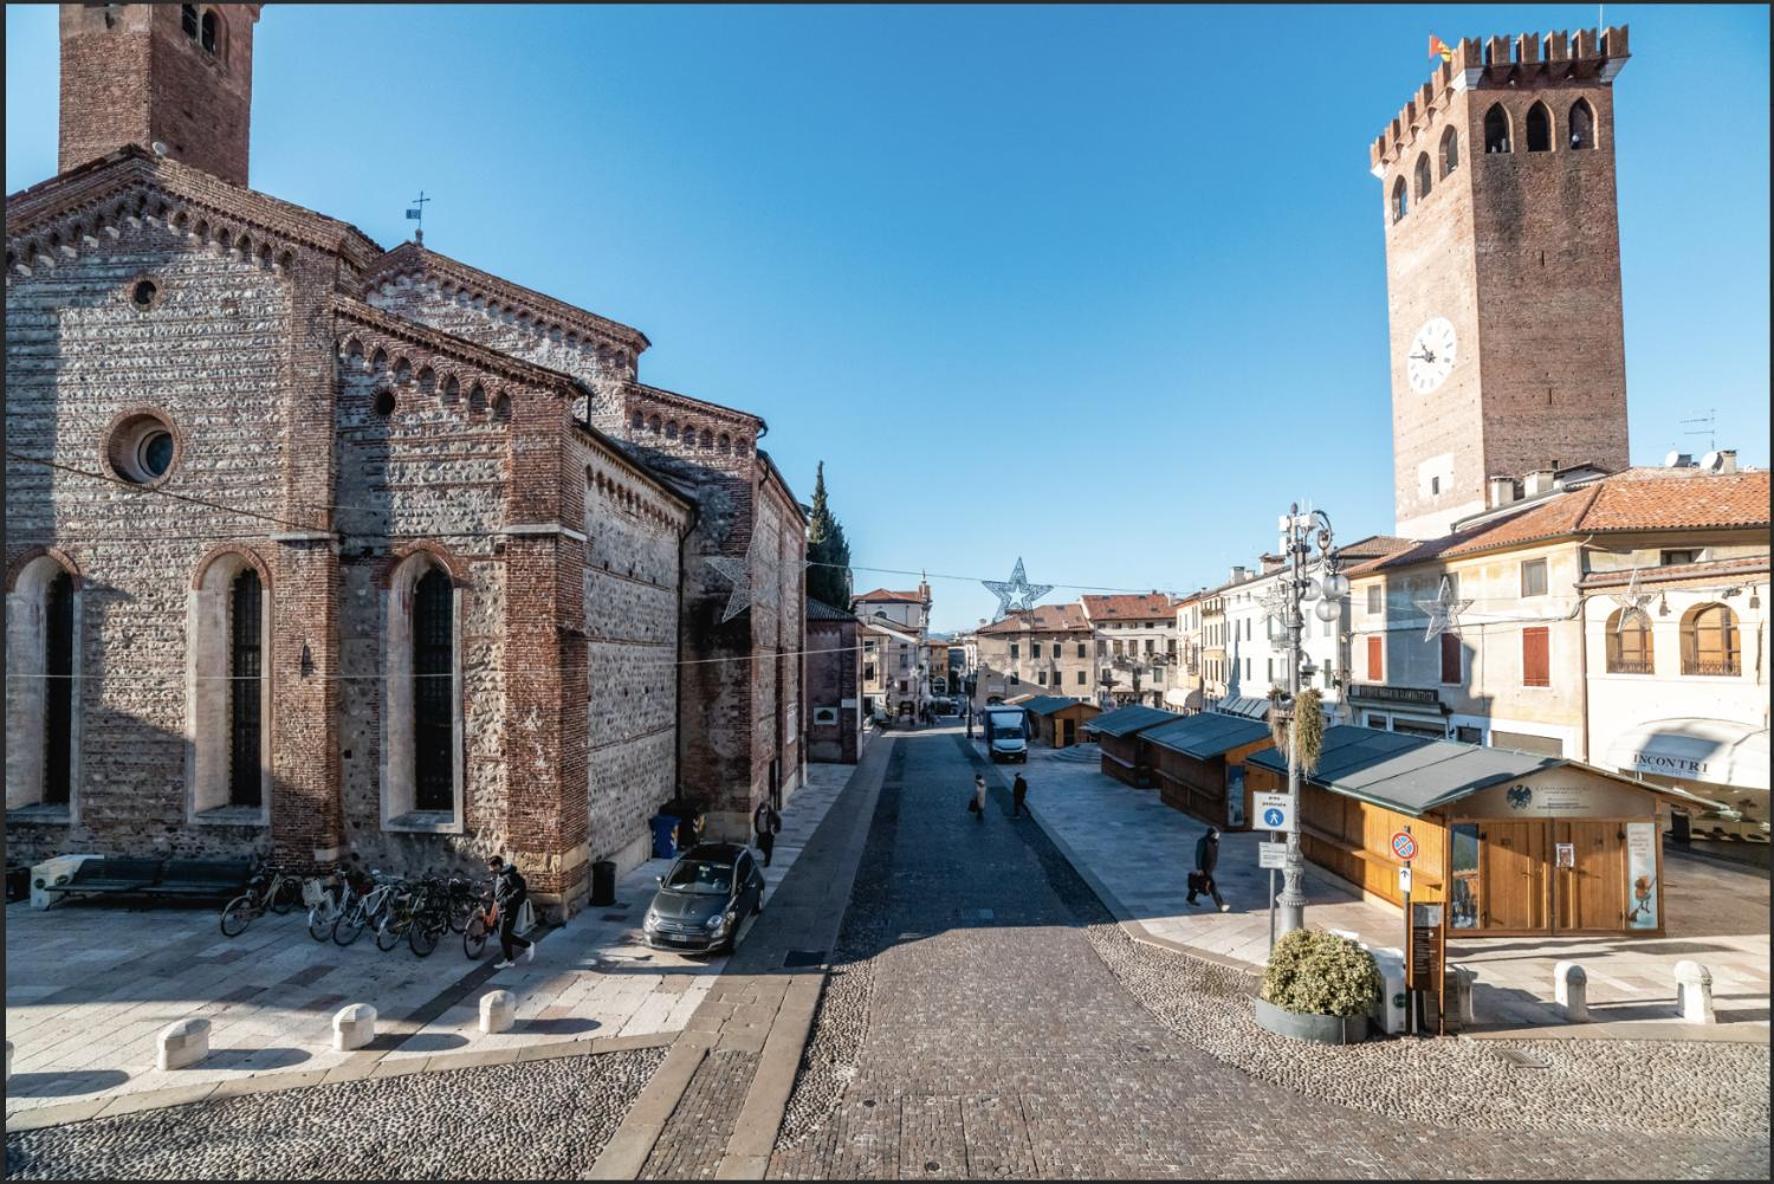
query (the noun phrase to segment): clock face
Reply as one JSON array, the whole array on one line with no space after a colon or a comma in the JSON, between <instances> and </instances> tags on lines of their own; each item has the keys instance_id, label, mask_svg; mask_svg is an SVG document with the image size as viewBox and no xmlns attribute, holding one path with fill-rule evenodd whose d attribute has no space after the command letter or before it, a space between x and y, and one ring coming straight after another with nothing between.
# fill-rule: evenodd
<instances>
[{"instance_id":1,"label":"clock face","mask_svg":"<svg viewBox=\"0 0 1774 1184\"><path fill-rule=\"evenodd\" d=\"M1445 381L1457 361L1457 346L1454 328L1448 319L1439 316L1428 319L1412 338L1407 353L1407 375L1412 389L1421 395L1431 393Z\"/></svg>"}]
</instances>

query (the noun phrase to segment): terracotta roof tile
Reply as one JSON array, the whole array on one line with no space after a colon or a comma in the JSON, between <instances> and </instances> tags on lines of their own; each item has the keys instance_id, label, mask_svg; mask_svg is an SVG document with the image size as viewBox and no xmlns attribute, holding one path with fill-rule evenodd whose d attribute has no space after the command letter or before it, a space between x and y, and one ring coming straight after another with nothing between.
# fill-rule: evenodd
<instances>
[{"instance_id":1,"label":"terracotta roof tile","mask_svg":"<svg viewBox=\"0 0 1774 1184\"><path fill-rule=\"evenodd\" d=\"M998 635L1028 632L1088 631L1089 624L1079 603L1073 602L1059 605L1038 605L1028 611L1013 611L1002 620L978 629L976 633L982 635Z\"/></svg>"},{"instance_id":2,"label":"terracotta roof tile","mask_svg":"<svg viewBox=\"0 0 1774 1184\"><path fill-rule=\"evenodd\" d=\"M869 602L894 602L923 603L923 598L916 592L891 591L883 588L874 590L855 597L852 603Z\"/></svg>"},{"instance_id":3,"label":"terracotta roof tile","mask_svg":"<svg viewBox=\"0 0 1774 1184\"><path fill-rule=\"evenodd\" d=\"M1093 621L1164 618L1173 614L1175 602L1168 594L1155 592L1148 594L1087 595L1081 598L1085 614Z\"/></svg>"}]
</instances>

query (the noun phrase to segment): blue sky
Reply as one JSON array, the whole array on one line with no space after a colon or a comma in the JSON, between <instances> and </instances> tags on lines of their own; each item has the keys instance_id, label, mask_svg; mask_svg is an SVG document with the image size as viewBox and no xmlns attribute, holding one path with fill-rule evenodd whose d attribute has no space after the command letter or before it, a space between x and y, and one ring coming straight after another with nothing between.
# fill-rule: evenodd
<instances>
[{"instance_id":1,"label":"blue sky","mask_svg":"<svg viewBox=\"0 0 1774 1184\"><path fill-rule=\"evenodd\" d=\"M641 361L644 380L764 414L772 428L764 443L806 500L819 459L858 565L1002 579L1021 555L1032 580L1067 585L1191 590L1273 543L1275 517L1296 497L1327 509L1345 539L1392 527L1389 391L1381 193L1367 170L1367 145L1429 73L1425 40L1593 26L1594 5L1337 8L808 7L730 8L267 6L256 35L252 185L351 222L388 247L407 237L406 200L425 189L429 246L643 330L655 344ZM1607 20L1631 25L1634 56L1617 83L1616 116L1631 437L1634 462L1655 463L1672 445L1702 451L1680 420L1716 409L1718 445L1769 462L1769 34L1767 9L1609 5ZM11 193L55 171L56 8L6 8L6 188ZM932 577L937 627L966 626L996 604L976 582ZM858 590L916 580L858 570Z\"/></svg>"}]
</instances>

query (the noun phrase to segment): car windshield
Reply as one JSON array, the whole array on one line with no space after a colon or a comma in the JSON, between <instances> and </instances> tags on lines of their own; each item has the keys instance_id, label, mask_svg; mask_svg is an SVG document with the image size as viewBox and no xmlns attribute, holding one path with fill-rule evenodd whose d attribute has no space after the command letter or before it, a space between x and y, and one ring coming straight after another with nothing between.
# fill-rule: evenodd
<instances>
[{"instance_id":1,"label":"car windshield","mask_svg":"<svg viewBox=\"0 0 1774 1184\"><path fill-rule=\"evenodd\" d=\"M1021 728L1021 716L1009 713L993 713L991 718L995 728L1009 730L1016 730Z\"/></svg>"},{"instance_id":2,"label":"car windshield","mask_svg":"<svg viewBox=\"0 0 1774 1184\"><path fill-rule=\"evenodd\" d=\"M723 895L730 889L733 868L729 866L700 861L684 860L675 866L666 880L665 887L674 891L695 894Z\"/></svg>"}]
</instances>

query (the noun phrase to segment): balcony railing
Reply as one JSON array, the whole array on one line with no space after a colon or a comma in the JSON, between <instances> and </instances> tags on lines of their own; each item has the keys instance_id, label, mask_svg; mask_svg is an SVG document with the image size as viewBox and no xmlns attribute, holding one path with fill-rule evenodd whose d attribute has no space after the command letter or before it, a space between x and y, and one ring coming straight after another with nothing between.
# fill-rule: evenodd
<instances>
[{"instance_id":1,"label":"balcony railing","mask_svg":"<svg viewBox=\"0 0 1774 1184\"><path fill-rule=\"evenodd\" d=\"M1684 659L1682 669L1683 675L1712 676L1736 676L1741 674L1740 660L1734 656L1726 659Z\"/></svg>"},{"instance_id":2,"label":"balcony railing","mask_svg":"<svg viewBox=\"0 0 1774 1184\"><path fill-rule=\"evenodd\" d=\"M1653 661L1645 660L1613 659L1607 663L1607 672L1613 674L1650 674L1654 673Z\"/></svg>"}]
</instances>

